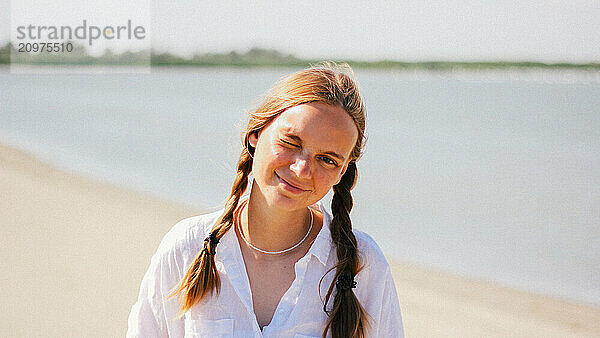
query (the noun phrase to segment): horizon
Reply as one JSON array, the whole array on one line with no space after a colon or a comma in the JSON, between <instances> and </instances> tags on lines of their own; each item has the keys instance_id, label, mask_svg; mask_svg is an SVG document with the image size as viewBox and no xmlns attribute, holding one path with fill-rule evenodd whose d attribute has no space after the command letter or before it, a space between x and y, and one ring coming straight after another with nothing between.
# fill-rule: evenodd
<instances>
[{"instance_id":1,"label":"horizon","mask_svg":"<svg viewBox=\"0 0 600 338\"><path fill-rule=\"evenodd\" d=\"M142 15L138 21L147 24L153 50L170 53L185 58L194 54L235 52L243 53L253 48L272 49L304 59L342 59L368 61L385 60L397 60L407 62L437 61L454 62L496 62L593 63L600 61L600 8L595 1L579 0L566 3L559 2L525 1L516 2L505 0L493 3L472 2L457 4L433 3L403 4L399 3L391 5L380 1L362 5L331 3L322 4L312 1L283 8L276 3L269 1L257 4L221 3L165 4L143 0L136 0L126 4L111 0L90 4L77 4L72 0L59 0L51 6L30 0L19 2L13 1L13 7L20 9L19 14L10 11L10 0L0 0L0 26L12 28L0 31L0 46L9 42L14 26L22 24L14 20L23 17L26 23L47 24L77 24L83 18L100 22L112 21L121 22L136 15ZM124 41L110 45L112 53L119 53L131 47ZM99 42L88 51L93 55L101 55L107 44Z\"/></svg>"},{"instance_id":2,"label":"horizon","mask_svg":"<svg viewBox=\"0 0 600 338\"><path fill-rule=\"evenodd\" d=\"M179 58L183 61L188 62L192 62L194 58L211 56L218 57L224 57L236 52L238 57L247 57L254 52L278 54L278 57L290 57L301 63L308 63L324 61L347 62L352 63L363 64L363 66L373 66L379 63L389 63L396 66L401 65L438 64L442 65L445 64L470 65L481 64L485 66L491 66L504 64L508 66L520 65L526 67L551 66L592 66L594 69L600 67L600 61L594 61L585 63L565 62L547 62L528 60L517 60L519 61L498 59L494 60L471 60L467 61L453 60L438 60L434 59L418 60L380 59L371 60L351 59L311 59L301 58L293 54L287 54L275 49L268 49L257 47L251 47L244 51L240 51L232 50L220 52L215 52L195 53L189 56L179 55L167 50L157 50L152 48L135 51L128 49L117 51L107 48L100 54L96 53L96 55L90 54L85 45L74 43L75 48L83 48L86 53L85 56L95 59L101 59L107 57L117 57L128 53L133 54L150 52L151 56L169 55L170 57ZM0 44L0 49L5 48L13 43L10 40ZM67 43L73 41L63 40L61 42ZM0 59L0 64L3 63Z\"/></svg>"}]
</instances>

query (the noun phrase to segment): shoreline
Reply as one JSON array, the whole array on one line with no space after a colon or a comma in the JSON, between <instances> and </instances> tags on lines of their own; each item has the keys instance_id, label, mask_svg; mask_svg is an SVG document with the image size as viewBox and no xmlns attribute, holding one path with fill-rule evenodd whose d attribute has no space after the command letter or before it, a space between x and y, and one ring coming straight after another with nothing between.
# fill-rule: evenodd
<instances>
[{"instance_id":1,"label":"shoreline","mask_svg":"<svg viewBox=\"0 0 600 338\"><path fill-rule=\"evenodd\" d=\"M178 220L198 214L202 211L63 171L45 163L22 151L0 144L0 219L5 228L0 255L7 262L1 270L5 282L0 294L7 300L1 314L6 324L0 330L1 336L123 336L126 330L129 311L136 299L140 282L151 257L163 236ZM600 336L600 308L589 305L532 293L397 261L390 261L402 310L406 337L476 337L480 336L505 337L581 337Z\"/></svg>"}]
</instances>

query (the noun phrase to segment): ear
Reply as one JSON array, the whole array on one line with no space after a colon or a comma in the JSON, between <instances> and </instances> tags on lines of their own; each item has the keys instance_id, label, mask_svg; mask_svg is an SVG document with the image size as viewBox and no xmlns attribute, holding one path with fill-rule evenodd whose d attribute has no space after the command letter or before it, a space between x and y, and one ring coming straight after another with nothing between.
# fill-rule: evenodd
<instances>
[{"instance_id":1,"label":"ear","mask_svg":"<svg viewBox=\"0 0 600 338\"><path fill-rule=\"evenodd\" d=\"M256 148L258 140L258 132L253 132L249 134L248 139L249 144L254 148Z\"/></svg>"}]
</instances>

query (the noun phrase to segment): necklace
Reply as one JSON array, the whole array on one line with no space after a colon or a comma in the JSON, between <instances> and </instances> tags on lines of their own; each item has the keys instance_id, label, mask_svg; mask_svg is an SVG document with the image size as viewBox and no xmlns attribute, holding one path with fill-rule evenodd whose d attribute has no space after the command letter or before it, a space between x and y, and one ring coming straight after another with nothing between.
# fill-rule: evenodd
<instances>
[{"instance_id":1,"label":"necklace","mask_svg":"<svg viewBox=\"0 0 600 338\"><path fill-rule=\"evenodd\" d=\"M302 244L308 237L312 229L314 220L313 213L311 209L307 207L310 213L311 219L309 228L307 232L303 238L296 244L289 248L283 250L277 251L269 251L263 250L251 244L246 238L243 233L241 226L241 213L244 206L242 206L239 210L237 220L238 218L237 226L238 224L238 229L242 238L247 245L253 249L259 252L266 254L274 255L278 254L282 254L293 250Z\"/></svg>"}]
</instances>

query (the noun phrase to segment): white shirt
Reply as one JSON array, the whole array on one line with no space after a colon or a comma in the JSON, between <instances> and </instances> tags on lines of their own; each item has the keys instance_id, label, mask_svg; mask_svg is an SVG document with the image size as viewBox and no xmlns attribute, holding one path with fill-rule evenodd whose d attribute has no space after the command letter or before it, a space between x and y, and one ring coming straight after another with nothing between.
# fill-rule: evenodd
<instances>
[{"instance_id":1,"label":"white shirt","mask_svg":"<svg viewBox=\"0 0 600 338\"><path fill-rule=\"evenodd\" d=\"M324 311L322 302L333 278L334 270L324 277L319 295L319 280L337 260L329 228L331 216L321 207L324 217L323 226L307 254L295 263L295 279L280 301L270 323L261 330L254 314L250 286L237 237L232 228L223 236L217 246L215 260L221 281L221 294L207 297L197 304L180 319L176 319L179 309L179 296L168 298L175 285L182 279L193 260L203 247L203 241L223 211L184 219L175 225L163 239L152 259L141 285L138 300L133 306L129 317L127 337L321 337L328 317ZM389 265L380 249L370 236L354 229L358 244L360 262L365 266L355 278L357 285L354 291L358 299L370 317L370 326L367 332L367 337L404 337L398 298ZM333 305L333 293L328 303L328 310Z\"/></svg>"}]
</instances>

